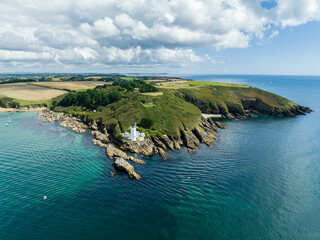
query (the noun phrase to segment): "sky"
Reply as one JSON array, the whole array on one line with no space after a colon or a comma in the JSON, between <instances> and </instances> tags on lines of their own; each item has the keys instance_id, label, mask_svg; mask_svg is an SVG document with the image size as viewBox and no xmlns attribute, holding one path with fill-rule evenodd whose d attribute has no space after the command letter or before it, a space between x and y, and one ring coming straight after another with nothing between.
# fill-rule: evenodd
<instances>
[{"instance_id":1,"label":"sky","mask_svg":"<svg viewBox=\"0 0 320 240\"><path fill-rule=\"evenodd\" d=\"M91 73L158 73L181 74L253 74L320 75L320 0L173 0L9 0L0 0L0 72L5 73L30 72Z\"/></svg>"}]
</instances>

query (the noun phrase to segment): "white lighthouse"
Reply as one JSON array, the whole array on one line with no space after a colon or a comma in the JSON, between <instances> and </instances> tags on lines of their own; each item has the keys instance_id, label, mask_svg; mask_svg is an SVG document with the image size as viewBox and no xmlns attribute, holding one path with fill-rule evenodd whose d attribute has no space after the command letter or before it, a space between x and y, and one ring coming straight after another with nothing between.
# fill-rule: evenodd
<instances>
[{"instance_id":1,"label":"white lighthouse","mask_svg":"<svg viewBox=\"0 0 320 240\"><path fill-rule=\"evenodd\" d=\"M141 133L137 130L136 125L136 123L135 123L131 125L130 129L130 133L129 134L126 130L123 134L122 132L121 135L124 139L132 141L143 141L145 136L145 133L141 132Z\"/></svg>"},{"instance_id":2,"label":"white lighthouse","mask_svg":"<svg viewBox=\"0 0 320 240\"><path fill-rule=\"evenodd\" d=\"M130 128L130 140L135 141L136 141L137 137L137 134L136 125L134 122Z\"/></svg>"}]
</instances>

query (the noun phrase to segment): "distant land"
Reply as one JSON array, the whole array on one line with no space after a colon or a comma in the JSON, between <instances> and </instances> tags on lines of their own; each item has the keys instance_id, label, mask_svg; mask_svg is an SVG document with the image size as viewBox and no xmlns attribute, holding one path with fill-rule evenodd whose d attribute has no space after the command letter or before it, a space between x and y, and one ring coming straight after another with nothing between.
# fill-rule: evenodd
<instances>
[{"instance_id":1,"label":"distant land","mask_svg":"<svg viewBox=\"0 0 320 240\"><path fill-rule=\"evenodd\" d=\"M48 108L40 113L47 122L62 121L61 125L81 133L90 128L95 139L94 143L107 149L107 155L111 158L129 160L138 163L145 163L127 154L128 152L137 153L144 157L159 153L166 160L168 150L182 149L180 148L186 146L190 154L203 143L210 146L217 140L217 127L224 128L224 124L216 120L254 117L264 114L276 116L292 116L301 115L311 112L311 110L280 96L251 86L227 83L196 81L172 77L111 75L79 75L65 74L49 75L0 75L0 107L14 109L20 111L43 107ZM125 131L130 133L133 124L137 124L137 132L143 133L143 137L134 141L123 138ZM139 178L132 169L130 163L125 170L132 177ZM121 167L124 163L120 161Z\"/></svg>"}]
</instances>

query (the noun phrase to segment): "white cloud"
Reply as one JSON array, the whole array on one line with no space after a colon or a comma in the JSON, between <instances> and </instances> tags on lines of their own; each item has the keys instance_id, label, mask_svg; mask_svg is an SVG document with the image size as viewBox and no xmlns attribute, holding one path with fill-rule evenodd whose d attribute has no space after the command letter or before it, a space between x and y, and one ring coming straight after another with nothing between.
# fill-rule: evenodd
<instances>
[{"instance_id":1,"label":"white cloud","mask_svg":"<svg viewBox=\"0 0 320 240\"><path fill-rule=\"evenodd\" d=\"M114 24L112 19L108 17L103 18L105 19L99 19L94 22L92 26L87 23L84 23L80 25L80 28L84 33L88 35L92 35L98 37L104 37L106 38L118 35L120 32Z\"/></svg>"},{"instance_id":2,"label":"white cloud","mask_svg":"<svg viewBox=\"0 0 320 240\"><path fill-rule=\"evenodd\" d=\"M281 24L284 29L284 27L297 26L306 23L310 21L319 21L320 19L320 4L319 0L283 0L278 2L278 6L275 10L277 14L278 18L278 20Z\"/></svg>"},{"instance_id":3,"label":"white cloud","mask_svg":"<svg viewBox=\"0 0 320 240\"><path fill-rule=\"evenodd\" d=\"M276 30L275 31L274 30L268 38L269 39L271 39L277 36L278 34L279 36L279 32L280 31Z\"/></svg>"},{"instance_id":4,"label":"white cloud","mask_svg":"<svg viewBox=\"0 0 320 240\"><path fill-rule=\"evenodd\" d=\"M219 63L211 57L197 55L194 49L200 47L206 47L214 49L245 48L256 43L252 40L259 42L265 39L271 39L280 33L282 28L297 26L312 21L320 21L320 0L279 0L277 6L269 10L261 8L260 1L252 0L109 0L53 0L49 1L41 0L1 0L0 5L0 61L18 65L17 61L26 61L47 64L57 64L86 66L93 64L104 66L110 65L133 64L149 65L156 64L181 64L185 66L196 63L206 62Z\"/></svg>"}]
</instances>

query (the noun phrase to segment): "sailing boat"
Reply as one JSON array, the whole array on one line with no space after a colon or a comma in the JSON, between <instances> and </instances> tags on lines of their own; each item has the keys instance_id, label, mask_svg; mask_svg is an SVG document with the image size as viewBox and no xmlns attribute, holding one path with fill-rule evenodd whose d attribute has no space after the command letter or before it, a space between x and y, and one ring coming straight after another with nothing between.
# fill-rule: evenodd
<instances>
[{"instance_id":1,"label":"sailing boat","mask_svg":"<svg viewBox=\"0 0 320 240\"><path fill-rule=\"evenodd\" d=\"M11 120L9 115L8 119L8 123L7 123L3 125L8 126L9 124L10 122L11 124Z\"/></svg>"}]
</instances>

